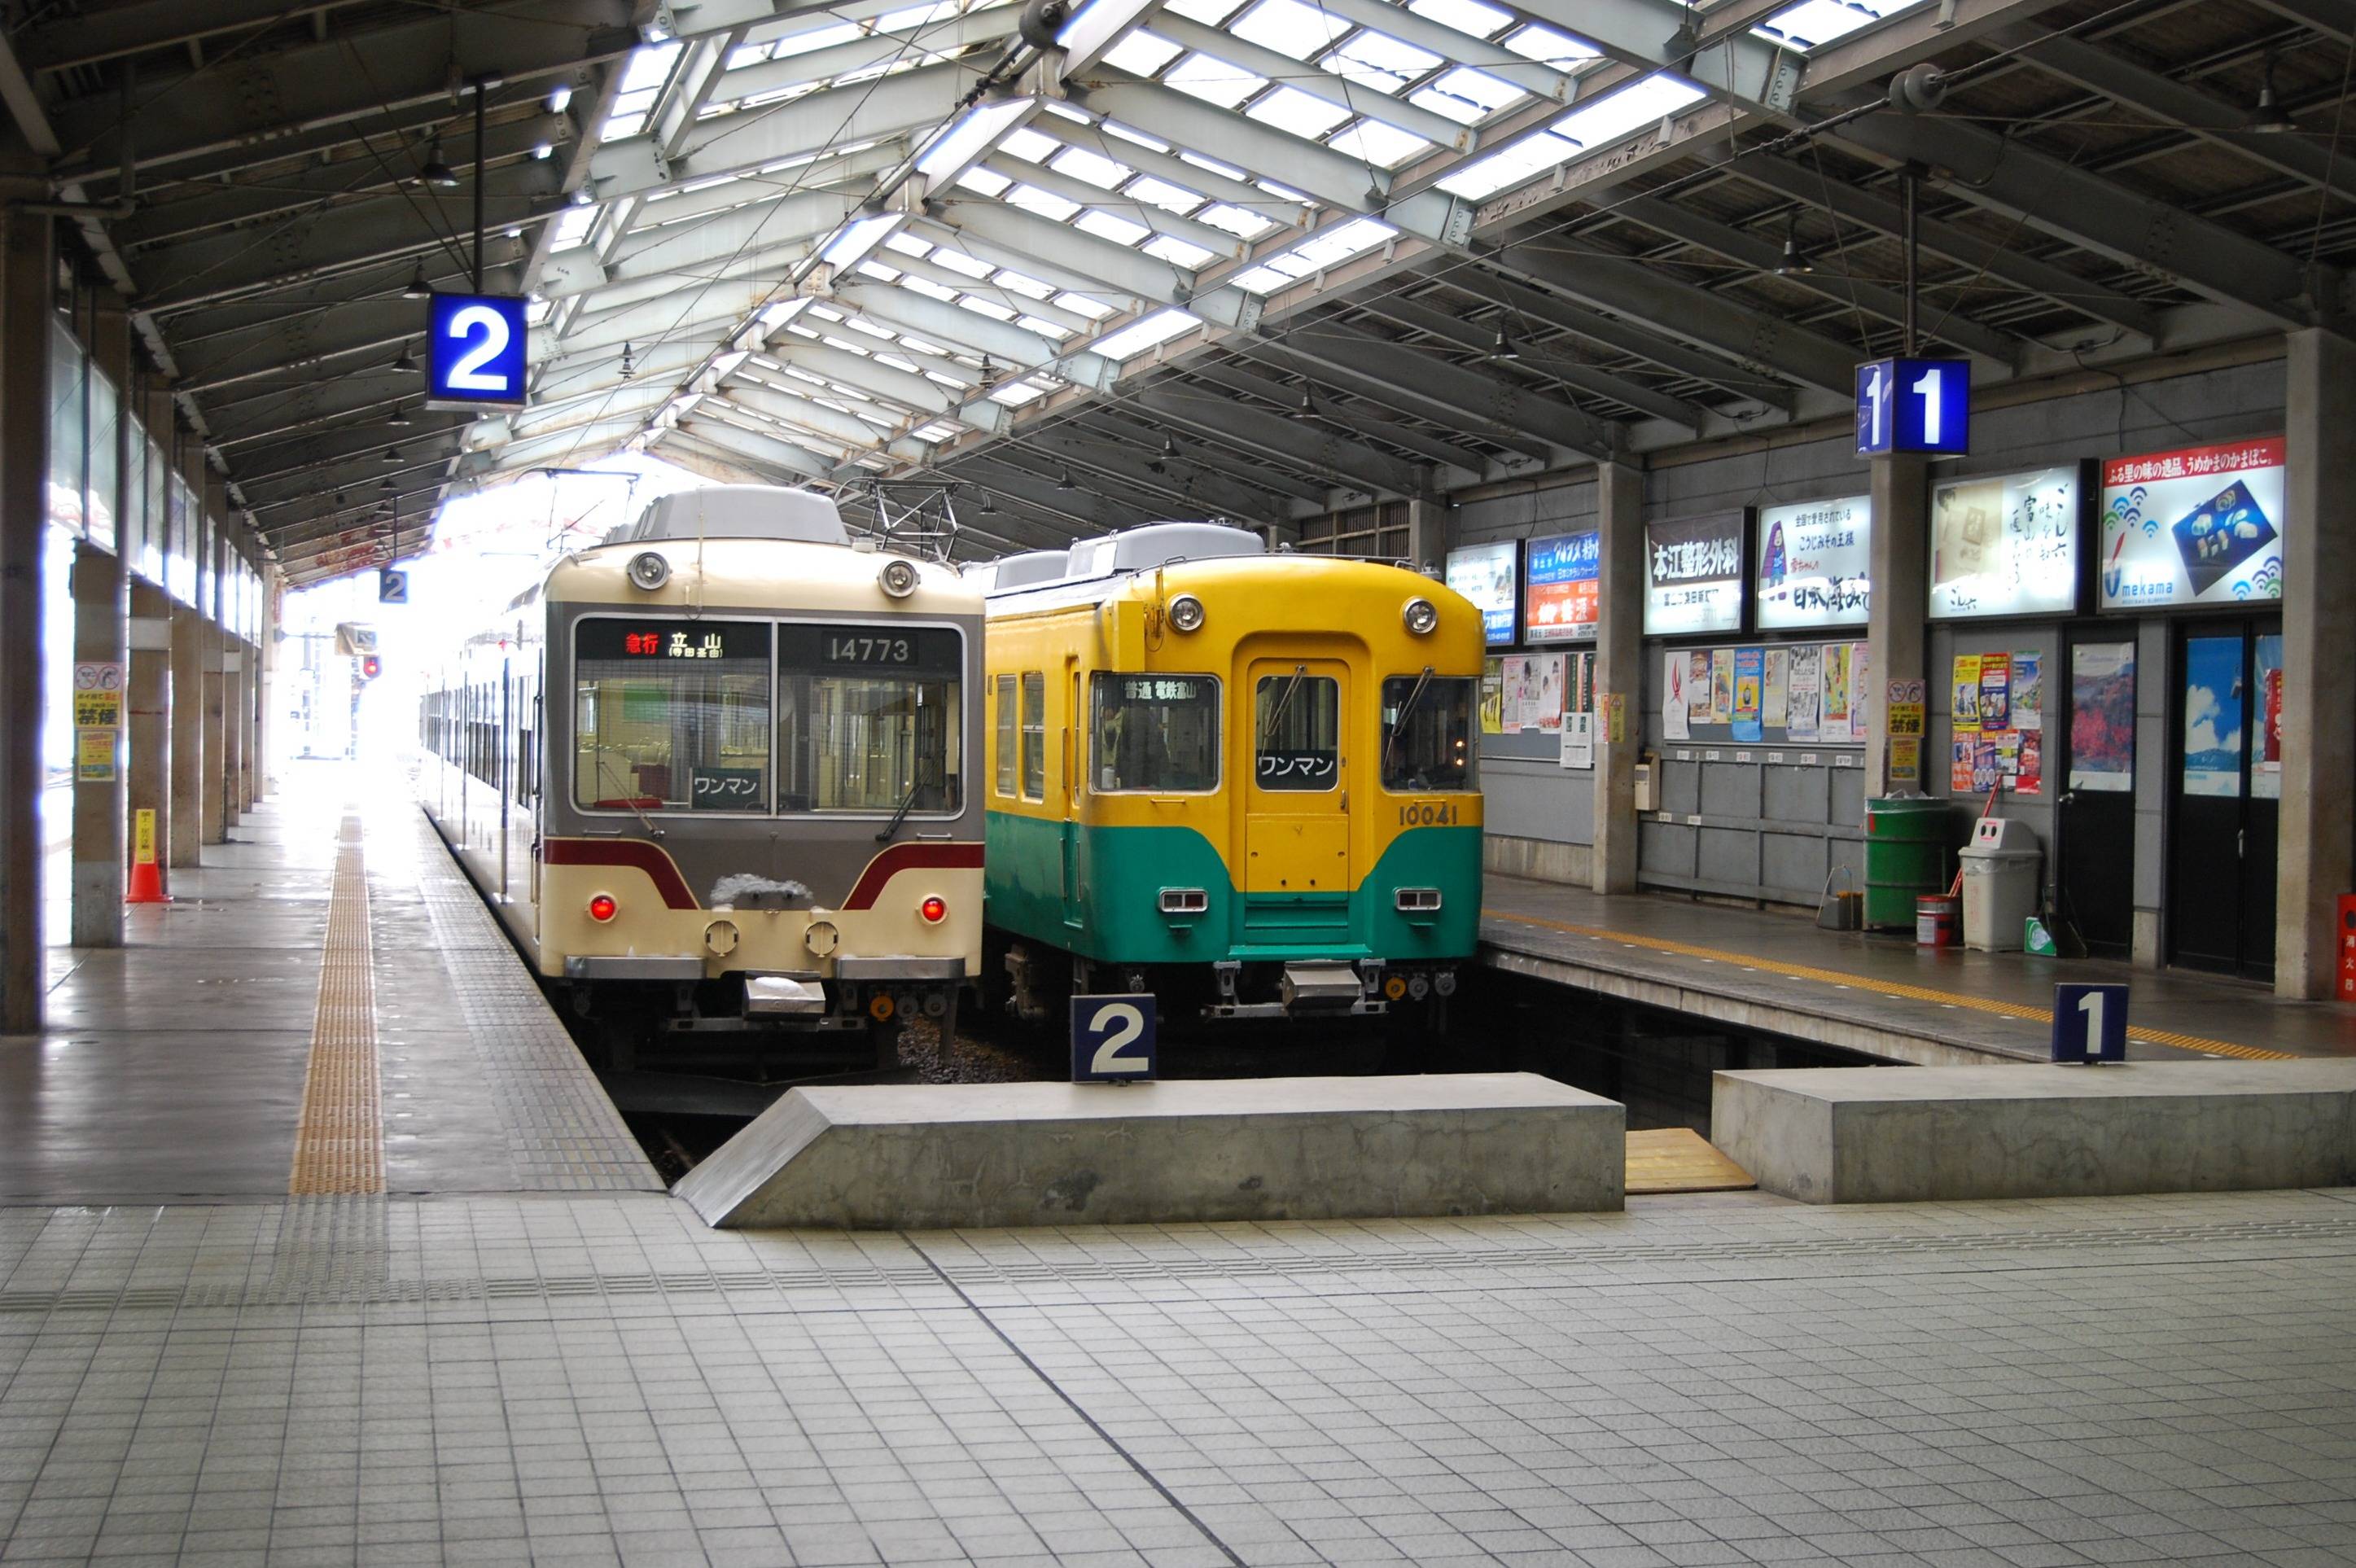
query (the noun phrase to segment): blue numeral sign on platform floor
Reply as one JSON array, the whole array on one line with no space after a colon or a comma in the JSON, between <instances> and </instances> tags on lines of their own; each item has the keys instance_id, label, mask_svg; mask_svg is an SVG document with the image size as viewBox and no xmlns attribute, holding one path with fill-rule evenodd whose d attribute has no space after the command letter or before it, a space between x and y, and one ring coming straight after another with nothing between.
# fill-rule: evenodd
<instances>
[{"instance_id":1,"label":"blue numeral sign on platform floor","mask_svg":"<svg viewBox=\"0 0 2356 1568\"><path fill-rule=\"evenodd\" d=\"M434 403L519 407L526 403L528 330L523 298L510 295L481 295L435 293L430 300L426 364L428 400Z\"/></svg>"},{"instance_id":2,"label":"blue numeral sign on platform floor","mask_svg":"<svg viewBox=\"0 0 2356 1568\"><path fill-rule=\"evenodd\" d=\"M1074 995L1071 1004L1072 1082L1148 1081L1156 1076L1156 1001L1151 994Z\"/></svg>"},{"instance_id":3,"label":"blue numeral sign on platform floor","mask_svg":"<svg viewBox=\"0 0 2356 1568\"><path fill-rule=\"evenodd\" d=\"M2057 984L2051 1026L2051 1059L2058 1063L2123 1062L2126 1058L2129 987L2125 984Z\"/></svg>"}]
</instances>

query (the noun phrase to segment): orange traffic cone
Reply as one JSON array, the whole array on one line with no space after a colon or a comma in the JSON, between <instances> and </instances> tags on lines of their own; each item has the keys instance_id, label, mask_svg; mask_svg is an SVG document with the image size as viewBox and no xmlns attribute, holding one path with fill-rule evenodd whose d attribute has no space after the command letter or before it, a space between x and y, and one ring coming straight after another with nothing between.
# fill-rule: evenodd
<instances>
[{"instance_id":1,"label":"orange traffic cone","mask_svg":"<svg viewBox=\"0 0 2356 1568\"><path fill-rule=\"evenodd\" d=\"M134 812L134 857L125 900L126 904L158 904L171 901L163 887L156 851L156 811L152 809L140 809Z\"/></svg>"}]
</instances>

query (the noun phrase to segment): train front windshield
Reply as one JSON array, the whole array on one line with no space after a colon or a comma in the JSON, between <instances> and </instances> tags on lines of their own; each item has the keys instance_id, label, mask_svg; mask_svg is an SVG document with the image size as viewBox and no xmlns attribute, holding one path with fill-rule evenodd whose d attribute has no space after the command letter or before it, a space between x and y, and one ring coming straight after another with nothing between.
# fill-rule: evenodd
<instances>
[{"instance_id":1,"label":"train front windshield","mask_svg":"<svg viewBox=\"0 0 2356 1568\"><path fill-rule=\"evenodd\" d=\"M583 618L575 630L574 801L586 810L756 813L954 813L962 806L962 639L953 628L840 624L597 617Z\"/></svg>"}]
</instances>

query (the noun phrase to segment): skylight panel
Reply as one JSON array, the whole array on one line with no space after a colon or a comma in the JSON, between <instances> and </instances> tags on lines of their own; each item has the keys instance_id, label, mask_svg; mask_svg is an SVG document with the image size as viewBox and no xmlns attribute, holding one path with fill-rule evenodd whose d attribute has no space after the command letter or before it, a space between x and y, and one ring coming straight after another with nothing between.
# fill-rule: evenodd
<instances>
[{"instance_id":1,"label":"skylight panel","mask_svg":"<svg viewBox=\"0 0 2356 1568\"><path fill-rule=\"evenodd\" d=\"M601 209L595 205L568 207L556 220L551 243L552 250L570 248L579 243Z\"/></svg>"},{"instance_id":2,"label":"skylight panel","mask_svg":"<svg viewBox=\"0 0 2356 1568\"><path fill-rule=\"evenodd\" d=\"M886 248L915 258L924 258L933 250L931 243L908 233L904 230L888 236L884 242Z\"/></svg>"},{"instance_id":3,"label":"skylight panel","mask_svg":"<svg viewBox=\"0 0 2356 1568\"><path fill-rule=\"evenodd\" d=\"M1432 144L1421 137L1369 118L1328 139L1328 146L1378 168L1391 169L1430 149Z\"/></svg>"},{"instance_id":4,"label":"skylight panel","mask_svg":"<svg viewBox=\"0 0 2356 1568\"><path fill-rule=\"evenodd\" d=\"M1408 8L1422 16L1477 38L1489 38L1516 19L1510 12L1473 0L1409 0Z\"/></svg>"},{"instance_id":5,"label":"skylight panel","mask_svg":"<svg viewBox=\"0 0 2356 1568\"><path fill-rule=\"evenodd\" d=\"M1100 338L1091 346L1096 353L1115 360L1126 360L1180 336L1202 325L1199 318L1177 307L1164 307Z\"/></svg>"},{"instance_id":6,"label":"skylight panel","mask_svg":"<svg viewBox=\"0 0 2356 1568\"><path fill-rule=\"evenodd\" d=\"M855 24L846 22L830 26L815 27L780 38L772 46L770 58L779 59L851 41L865 36L862 28Z\"/></svg>"},{"instance_id":7,"label":"skylight panel","mask_svg":"<svg viewBox=\"0 0 2356 1568\"><path fill-rule=\"evenodd\" d=\"M1074 227L1088 233L1125 246L1134 246L1152 233L1145 225L1097 209L1089 209L1074 220Z\"/></svg>"},{"instance_id":8,"label":"skylight panel","mask_svg":"<svg viewBox=\"0 0 2356 1568\"><path fill-rule=\"evenodd\" d=\"M1066 292L1055 296L1054 303L1065 309L1086 317L1092 320L1100 319L1113 313L1113 307L1095 299L1073 292Z\"/></svg>"},{"instance_id":9,"label":"skylight panel","mask_svg":"<svg viewBox=\"0 0 2356 1568\"><path fill-rule=\"evenodd\" d=\"M1125 187L1124 193L1139 200L1182 215L1190 212L1204 202L1205 197L1185 188L1152 176L1144 176Z\"/></svg>"},{"instance_id":10,"label":"skylight panel","mask_svg":"<svg viewBox=\"0 0 2356 1568\"><path fill-rule=\"evenodd\" d=\"M1045 389L1020 381L1008 382L993 390L989 395L991 400L1011 407L1020 407L1045 394Z\"/></svg>"},{"instance_id":11,"label":"skylight panel","mask_svg":"<svg viewBox=\"0 0 2356 1568\"><path fill-rule=\"evenodd\" d=\"M876 326L862 319L854 317L846 319L845 325L863 334L887 342L894 341L896 335L889 329Z\"/></svg>"},{"instance_id":12,"label":"skylight panel","mask_svg":"<svg viewBox=\"0 0 2356 1568\"><path fill-rule=\"evenodd\" d=\"M1358 85L1393 95L1445 63L1440 56L1371 29L1361 30L1321 63L1328 70Z\"/></svg>"},{"instance_id":13,"label":"skylight panel","mask_svg":"<svg viewBox=\"0 0 2356 1568\"><path fill-rule=\"evenodd\" d=\"M955 273L976 279L986 277L996 269L990 263L980 261L946 246L937 247L929 260Z\"/></svg>"},{"instance_id":14,"label":"skylight panel","mask_svg":"<svg viewBox=\"0 0 2356 1568\"><path fill-rule=\"evenodd\" d=\"M1035 163L1044 162L1056 152L1063 144L1039 132L1025 126L1013 129L1001 137L998 145L999 149L1023 160Z\"/></svg>"},{"instance_id":15,"label":"skylight panel","mask_svg":"<svg viewBox=\"0 0 2356 1568\"><path fill-rule=\"evenodd\" d=\"M1264 178L1254 182L1262 189L1286 202L1303 205L1310 205L1311 199L1304 194Z\"/></svg>"},{"instance_id":16,"label":"skylight panel","mask_svg":"<svg viewBox=\"0 0 2356 1568\"><path fill-rule=\"evenodd\" d=\"M937 421L918 428L913 433L917 439L931 443L937 443L948 440L962 433L965 427L950 422Z\"/></svg>"},{"instance_id":17,"label":"skylight panel","mask_svg":"<svg viewBox=\"0 0 2356 1568\"><path fill-rule=\"evenodd\" d=\"M1240 183L1248 181L1249 177L1247 171L1195 152L1182 150L1178 156L1184 161L1230 180Z\"/></svg>"},{"instance_id":18,"label":"skylight panel","mask_svg":"<svg viewBox=\"0 0 2356 1568\"><path fill-rule=\"evenodd\" d=\"M1175 236L1161 235L1141 247L1143 252L1191 271L1199 270L1216 258L1215 252Z\"/></svg>"},{"instance_id":19,"label":"skylight panel","mask_svg":"<svg viewBox=\"0 0 2356 1568\"><path fill-rule=\"evenodd\" d=\"M1600 52L1590 45L1549 27L1533 24L1517 30L1504 40L1505 46L1518 55L1568 73L1600 57Z\"/></svg>"},{"instance_id":20,"label":"skylight panel","mask_svg":"<svg viewBox=\"0 0 2356 1568\"><path fill-rule=\"evenodd\" d=\"M1166 9L1209 27L1219 27L1238 8L1242 0L1172 0Z\"/></svg>"},{"instance_id":21,"label":"skylight panel","mask_svg":"<svg viewBox=\"0 0 2356 1568\"><path fill-rule=\"evenodd\" d=\"M1093 151L1076 147L1067 147L1050 160L1047 166L1059 173L1107 190L1115 189L1134 172L1125 166Z\"/></svg>"},{"instance_id":22,"label":"skylight panel","mask_svg":"<svg viewBox=\"0 0 2356 1568\"><path fill-rule=\"evenodd\" d=\"M1526 96L1523 89L1486 72L1457 65L1412 95L1409 102L1467 124L1477 122Z\"/></svg>"},{"instance_id":23,"label":"skylight panel","mask_svg":"<svg viewBox=\"0 0 2356 1568\"><path fill-rule=\"evenodd\" d=\"M855 269L858 274L888 284L894 283L903 275L900 271L871 259L861 262Z\"/></svg>"},{"instance_id":24,"label":"skylight panel","mask_svg":"<svg viewBox=\"0 0 2356 1568\"><path fill-rule=\"evenodd\" d=\"M956 303L961 307L1002 322L1013 321L1020 313L1010 307L968 295L958 296Z\"/></svg>"},{"instance_id":25,"label":"skylight panel","mask_svg":"<svg viewBox=\"0 0 2356 1568\"><path fill-rule=\"evenodd\" d=\"M1804 0L1766 18L1753 29L1757 34L1803 48L1814 48L1863 28L1915 2L1912 0Z\"/></svg>"},{"instance_id":26,"label":"skylight panel","mask_svg":"<svg viewBox=\"0 0 2356 1568\"><path fill-rule=\"evenodd\" d=\"M769 59L769 47L766 44L742 46L731 50L725 59L724 69L734 70L763 62Z\"/></svg>"},{"instance_id":27,"label":"skylight panel","mask_svg":"<svg viewBox=\"0 0 2356 1568\"><path fill-rule=\"evenodd\" d=\"M956 15L958 7L950 0L933 0L933 2L887 12L875 20L874 28L879 33L895 33L912 30Z\"/></svg>"},{"instance_id":28,"label":"skylight panel","mask_svg":"<svg viewBox=\"0 0 2356 1568\"><path fill-rule=\"evenodd\" d=\"M1269 266L1262 264L1235 274L1230 280L1235 285L1250 293L1263 295L1275 292L1292 281L1291 277Z\"/></svg>"},{"instance_id":29,"label":"skylight panel","mask_svg":"<svg viewBox=\"0 0 2356 1568\"><path fill-rule=\"evenodd\" d=\"M674 62L683 46L675 40L634 50L619 90L625 94L646 90L658 90L668 79Z\"/></svg>"},{"instance_id":30,"label":"skylight panel","mask_svg":"<svg viewBox=\"0 0 2356 1568\"><path fill-rule=\"evenodd\" d=\"M1055 286L1009 269L997 272L991 281L1031 299L1046 299L1055 292Z\"/></svg>"},{"instance_id":31,"label":"skylight panel","mask_svg":"<svg viewBox=\"0 0 2356 1568\"><path fill-rule=\"evenodd\" d=\"M643 113L618 113L611 115L604 122L600 131L600 139L605 142L613 142L638 134L644 127L645 116Z\"/></svg>"},{"instance_id":32,"label":"skylight panel","mask_svg":"<svg viewBox=\"0 0 2356 1568\"><path fill-rule=\"evenodd\" d=\"M1463 199L1478 200L1526 181L1537 174L1575 155L1580 149L1561 138L1543 132L1522 139L1456 170L1436 182L1437 188Z\"/></svg>"},{"instance_id":33,"label":"skylight panel","mask_svg":"<svg viewBox=\"0 0 2356 1568\"><path fill-rule=\"evenodd\" d=\"M830 347L865 358L871 351L865 347L838 336L825 335L819 340Z\"/></svg>"},{"instance_id":34,"label":"skylight panel","mask_svg":"<svg viewBox=\"0 0 2356 1568\"><path fill-rule=\"evenodd\" d=\"M1102 123L1101 129L1113 136L1167 154L1173 151L1171 144L1149 134L1114 120L1108 119Z\"/></svg>"},{"instance_id":35,"label":"skylight panel","mask_svg":"<svg viewBox=\"0 0 2356 1568\"><path fill-rule=\"evenodd\" d=\"M1024 315L1018 317L1016 324L1037 334L1059 342L1073 334L1070 328L1031 315Z\"/></svg>"},{"instance_id":36,"label":"skylight panel","mask_svg":"<svg viewBox=\"0 0 2356 1568\"><path fill-rule=\"evenodd\" d=\"M903 331L900 340L903 347L911 352L946 358L949 350L930 341Z\"/></svg>"},{"instance_id":37,"label":"skylight panel","mask_svg":"<svg viewBox=\"0 0 2356 1568\"><path fill-rule=\"evenodd\" d=\"M1261 0L1228 28L1231 33L1250 42L1304 61L1348 30L1350 24L1298 0Z\"/></svg>"},{"instance_id":38,"label":"skylight panel","mask_svg":"<svg viewBox=\"0 0 2356 1568\"><path fill-rule=\"evenodd\" d=\"M971 189L986 197L996 198L1003 194L1014 182L1006 177L991 170L977 166L965 171L954 183L958 186Z\"/></svg>"},{"instance_id":39,"label":"skylight panel","mask_svg":"<svg viewBox=\"0 0 2356 1568\"><path fill-rule=\"evenodd\" d=\"M1373 219L1360 218L1323 230L1295 246L1290 253L1315 267L1325 267L1368 251L1396 236L1397 229Z\"/></svg>"},{"instance_id":40,"label":"skylight panel","mask_svg":"<svg viewBox=\"0 0 2356 1568\"><path fill-rule=\"evenodd\" d=\"M1135 28L1103 55L1106 63L1144 78L1153 78L1183 50L1181 47L1144 28Z\"/></svg>"},{"instance_id":41,"label":"skylight panel","mask_svg":"<svg viewBox=\"0 0 2356 1568\"><path fill-rule=\"evenodd\" d=\"M921 368L917 363L900 355L878 353L875 357L877 362L913 375L921 373Z\"/></svg>"},{"instance_id":42,"label":"skylight panel","mask_svg":"<svg viewBox=\"0 0 2356 1568\"><path fill-rule=\"evenodd\" d=\"M1698 86L1665 72L1656 72L1574 111L1550 124L1548 131L1588 150L1612 145L1706 96Z\"/></svg>"},{"instance_id":43,"label":"skylight panel","mask_svg":"<svg viewBox=\"0 0 2356 1568\"><path fill-rule=\"evenodd\" d=\"M1222 202L1205 209L1198 216L1199 220L1248 240L1255 239L1275 228L1273 222L1258 214L1235 205Z\"/></svg>"},{"instance_id":44,"label":"skylight panel","mask_svg":"<svg viewBox=\"0 0 2356 1568\"><path fill-rule=\"evenodd\" d=\"M950 301L957 297L957 290L909 273L900 279L899 285L940 301Z\"/></svg>"},{"instance_id":45,"label":"skylight panel","mask_svg":"<svg viewBox=\"0 0 2356 1568\"><path fill-rule=\"evenodd\" d=\"M1268 85L1267 80L1241 68L1198 54L1190 54L1164 74L1165 84L1187 94L1225 108L1235 109Z\"/></svg>"},{"instance_id":46,"label":"skylight panel","mask_svg":"<svg viewBox=\"0 0 2356 1568\"><path fill-rule=\"evenodd\" d=\"M1002 199L1011 205L1059 222L1066 221L1081 210L1079 204L1029 184L1018 184L1004 193Z\"/></svg>"},{"instance_id":47,"label":"skylight panel","mask_svg":"<svg viewBox=\"0 0 2356 1568\"><path fill-rule=\"evenodd\" d=\"M1280 86L1246 110L1247 117L1313 141L1352 117L1348 110L1289 86Z\"/></svg>"}]
</instances>

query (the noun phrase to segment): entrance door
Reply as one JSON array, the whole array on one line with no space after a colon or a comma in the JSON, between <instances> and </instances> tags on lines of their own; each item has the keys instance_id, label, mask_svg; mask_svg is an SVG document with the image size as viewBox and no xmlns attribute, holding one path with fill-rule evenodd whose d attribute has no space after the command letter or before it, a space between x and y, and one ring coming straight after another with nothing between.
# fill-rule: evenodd
<instances>
[{"instance_id":1,"label":"entrance door","mask_svg":"<svg viewBox=\"0 0 2356 1568\"><path fill-rule=\"evenodd\" d=\"M1062 906L1066 925L1077 929L1085 919L1080 906L1081 867L1080 777L1083 761L1081 679L1076 660L1066 659L1065 673L1066 710L1061 733L1061 777L1055 786L1064 793L1061 831Z\"/></svg>"},{"instance_id":2,"label":"entrance door","mask_svg":"<svg viewBox=\"0 0 2356 1568\"><path fill-rule=\"evenodd\" d=\"M1350 878L1348 814L1349 768L1344 746L1344 715L1350 713L1347 667L1336 660L1259 660L1248 665L1254 716L1249 774L1245 794L1245 893L1298 908L1298 918L1335 931L1301 936L1303 940L1345 940Z\"/></svg>"},{"instance_id":3,"label":"entrance door","mask_svg":"<svg viewBox=\"0 0 2356 1568\"><path fill-rule=\"evenodd\" d=\"M2089 631L2069 636L2065 655L2067 675L2065 786L2058 803L2057 886L2061 913L2071 921L2093 954L2122 960L2130 956L2133 934L2134 780L2137 648L2135 639Z\"/></svg>"},{"instance_id":4,"label":"entrance door","mask_svg":"<svg viewBox=\"0 0 2356 1568\"><path fill-rule=\"evenodd\" d=\"M2281 639L2278 620L2239 620L2188 623L2176 632L2171 725L2169 917L2170 958L2178 963L2267 981L2273 973L2280 755Z\"/></svg>"}]
</instances>

